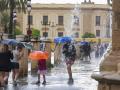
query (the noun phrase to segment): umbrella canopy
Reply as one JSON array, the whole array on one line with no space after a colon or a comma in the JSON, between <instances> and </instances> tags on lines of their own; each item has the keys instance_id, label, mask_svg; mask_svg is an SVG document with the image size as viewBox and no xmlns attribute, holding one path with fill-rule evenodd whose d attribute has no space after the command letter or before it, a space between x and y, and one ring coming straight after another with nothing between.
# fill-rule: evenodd
<instances>
[{"instance_id":1,"label":"umbrella canopy","mask_svg":"<svg viewBox=\"0 0 120 90\"><path fill-rule=\"evenodd\" d=\"M64 36L66 37L58 37L54 39L55 44L56 43L60 43L71 42L72 40L72 38L70 37Z\"/></svg>"},{"instance_id":2,"label":"umbrella canopy","mask_svg":"<svg viewBox=\"0 0 120 90\"><path fill-rule=\"evenodd\" d=\"M80 42L80 45L88 45L89 43L90 42L82 41L84 42Z\"/></svg>"},{"instance_id":3,"label":"umbrella canopy","mask_svg":"<svg viewBox=\"0 0 120 90\"><path fill-rule=\"evenodd\" d=\"M34 51L29 54L29 59L34 60L35 60L46 59L44 60L48 59L48 52L38 51Z\"/></svg>"},{"instance_id":4,"label":"umbrella canopy","mask_svg":"<svg viewBox=\"0 0 120 90\"><path fill-rule=\"evenodd\" d=\"M16 45L20 42L14 39L5 39L0 42L2 44L12 45Z\"/></svg>"},{"instance_id":5,"label":"umbrella canopy","mask_svg":"<svg viewBox=\"0 0 120 90\"><path fill-rule=\"evenodd\" d=\"M16 45L22 47L33 50L33 46L32 45L25 42L21 42Z\"/></svg>"},{"instance_id":6,"label":"umbrella canopy","mask_svg":"<svg viewBox=\"0 0 120 90\"><path fill-rule=\"evenodd\" d=\"M60 42L62 38L60 37L56 37L54 40L55 43L60 43Z\"/></svg>"}]
</instances>

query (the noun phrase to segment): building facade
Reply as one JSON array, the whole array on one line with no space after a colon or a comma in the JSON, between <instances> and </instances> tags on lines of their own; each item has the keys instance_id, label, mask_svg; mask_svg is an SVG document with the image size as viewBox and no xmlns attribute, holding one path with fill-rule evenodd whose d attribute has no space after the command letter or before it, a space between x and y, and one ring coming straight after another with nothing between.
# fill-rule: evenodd
<instances>
[{"instance_id":1,"label":"building facade","mask_svg":"<svg viewBox=\"0 0 120 90\"><path fill-rule=\"evenodd\" d=\"M100 38L107 38L111 37L111 18L110 20L111 14L111 10L109 5L101 4L87 3L83 2L85 3L78 4L74 5L76 4L42 4L36 3L38 4L32 4L32 9L29 17L27 13L22 15L23 22L21 26L22 26L23 33L26 35L27 34L28 26L28 18L31 18L30 19L31 28L37 29L40 30L40 36L43 37L53 39L54 37L67 36L72 36L76 38L81 38L81 36L85 33L91 33Z\"/></svg>"}]
</instances>

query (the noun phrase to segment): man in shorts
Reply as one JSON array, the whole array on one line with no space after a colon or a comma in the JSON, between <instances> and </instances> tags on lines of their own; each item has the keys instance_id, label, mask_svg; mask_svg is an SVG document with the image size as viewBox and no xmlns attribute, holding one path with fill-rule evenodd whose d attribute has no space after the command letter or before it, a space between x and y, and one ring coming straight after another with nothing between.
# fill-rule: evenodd
<instances>
[{"instance_id":1,"label":"man in shorts","mask_svg":"<svg viewBox=\"0 0 120 90\"><path fill-rule=\"evenodd\" d=\"M65 60L67 67L67 69L69 77L68 84L72 84L73 82L72 72L71 67L74 63L76 55L76 50L74 45L70 43L72 42L69 42L71 41L67 42L63 45L63 53L65 56Z\"/></svg>"}]
</instances>

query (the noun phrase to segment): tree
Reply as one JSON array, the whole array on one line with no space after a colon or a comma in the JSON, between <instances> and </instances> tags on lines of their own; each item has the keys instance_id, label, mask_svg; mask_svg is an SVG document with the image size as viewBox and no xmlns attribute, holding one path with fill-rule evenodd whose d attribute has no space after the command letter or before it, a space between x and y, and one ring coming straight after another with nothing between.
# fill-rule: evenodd
<instances>
[{"instance_id":1,"label":"tree","mask_svg":"<svg viewBox=\"0 0 120 90\"><path fill-rule=\"evenodd\" d=\"M22 32L18 26L15 28L15 35L22 35Z\"/></svg>"},{"instance_id":2,"label":"tree","mask_svg":"<svg viewBox=\"0 0 120 90\"><path fill-rule=\"evenodd\" d=\"M9 35L10 39L13 31L13 12L16 8L20 13L20 11L24 11L24 13L26 9L25 9L27 2L27 0L0 0L0 10L1 12L6 10L9 11L10 18L9 21L9 33L10 37Z\"/></svg>"},{"instance_id":3,"label":"tree","mask_svg":"<svg viewBox=\"0 0 120 90\"><path fill-rule=\"evenodd\" d=\"M1 13L1 20L0 22L2 29L3 27L4 33L8 33L8 28L9 22L10 16L9 18L8 12L5 12Z\"/></svg>"},{"instance_id":4,"label":"tree","mask_svg":"<svg viewBox=\"0 0 120 90\"><path fill-rule=\"evenodd\" d=\"M82 37L83 38L95 38L95 35L91 33L86 32Z\"/></svg>"},{"instance_id":5,"label":"tree","mask_svg":"<svg viewBox=\"0 0 120 90\"><path fill-rule=\"evenodd\" d=\"M38 29L32 28L32 36L34 39L38 39L40 36L40 31Z\"/></svg>"}]
</instances>

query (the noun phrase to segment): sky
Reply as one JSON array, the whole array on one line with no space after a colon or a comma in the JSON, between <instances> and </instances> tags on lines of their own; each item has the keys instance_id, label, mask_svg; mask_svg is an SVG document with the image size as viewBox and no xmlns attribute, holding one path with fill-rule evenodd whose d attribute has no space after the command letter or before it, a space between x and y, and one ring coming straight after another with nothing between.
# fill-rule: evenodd
<instances>
[{"instance_id":1,"label":"sky","mask_svg":"<svg viewBox=\"0 0 120 90\"><path fill-rule=\"evenodd\" d=\"M83 2L85 0L31 0L32 3L55 3L59 4L68 3L73 3L74 4ZM97 4L106 4L107 2L107 0L91 0L91 1L96 3ZM90 0L86 0L88 1Z\"/></svg>"}]
</instances>

